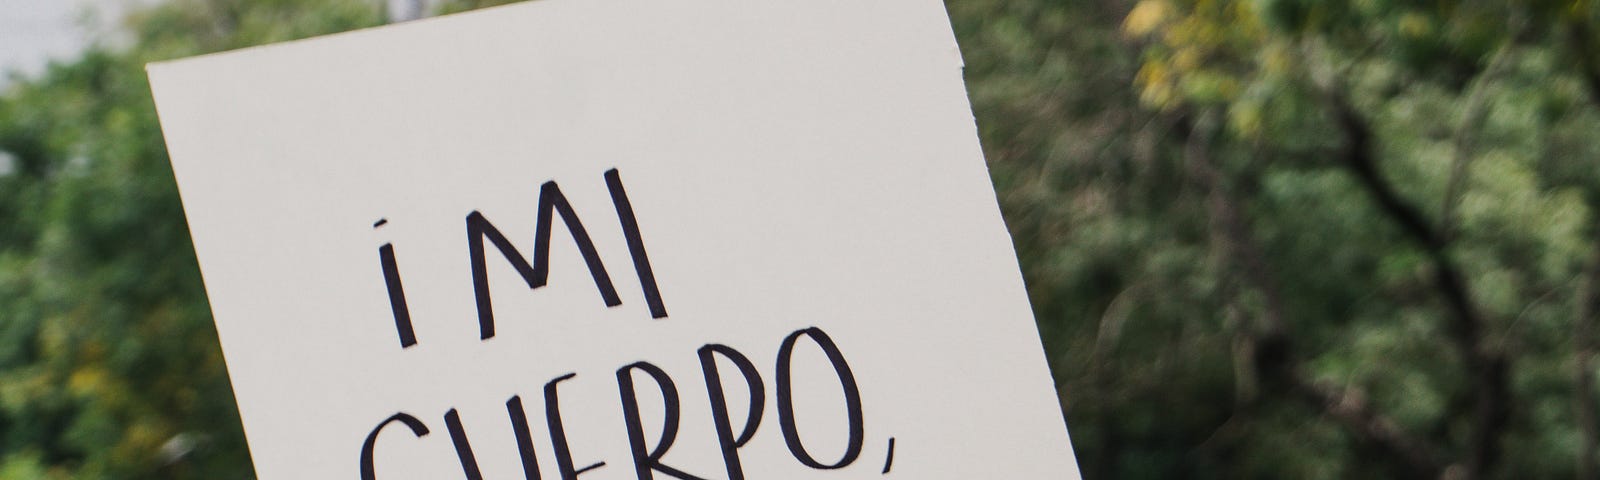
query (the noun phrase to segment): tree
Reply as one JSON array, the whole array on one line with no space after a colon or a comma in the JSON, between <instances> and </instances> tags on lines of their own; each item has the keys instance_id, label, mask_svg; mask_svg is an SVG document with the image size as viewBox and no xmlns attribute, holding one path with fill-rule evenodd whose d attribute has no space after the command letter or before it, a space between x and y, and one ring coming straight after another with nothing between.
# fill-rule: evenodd
<instances>
[{"instance_id":1,"label":"tree","mask_svg":"<svg viewBox=\"0 0 1600 480\"><path fill-rule=\"evenodd\" d=\"M1593 470L1593 414L1587 332L1594 285L1582 272L1593 248L1594 148L1573 136L1596 128L1589 88L1593 14L1587 3L1263 2L1145 0L1127 5L991 7L991 21L967 26L973 89L1006 77L1047 92L1000 96L1000 102L1051 116L1017 123L1015 114L985 117L979 95L980 123L1066 126L1032 139L1025 130L986 137L997 172L1027 165L1019 174L1038 196L1009 209L1043 329L1097 342L1056 343L1069 417L1088 467L1110 477L1211 473L1228 478L1482 477L1560 477ZM974 55L972 37L1003 34L1038 57L995 68L990 50ZM1050 52L1091 64L1080 72L1053 69ZM1188 269L1153 270L1173 257ZM1044 205L1062 209L1041 215L1017 215ZM1080 41L1108 38L1120 22L1121 41ZM1108 359L1110 347L1138 352ZM1097 119L1092 128L1074 129L1082 119ZM1232 387L1233 399L1221 399L1218 390ZM1195 363L1174 365L1173 353ZM1139 106L1127 107L1131 89Z\"/></svg>"},{"instance_id":2,"label":"tree","mask_svg":"<svg viewBox=\"0 0 1600 480\"><path fill-rule=\"evenodd\" d=\"M1600 310L1600 157L1600 40L1596 7L1586 0L1404 2L1392 0L1123 0L1119 1L967 0L947 3L966 60L969 89L1004 213L1011 228L1079 456L1088 478L1595 478L1600 435L1594 388L1595 316ZM98 48L0 92L0 317L0 478L249 478L249 462L145 81L143 63L380 24L383 3L369 0L175 0L130 17L131 46ZM504 2L463 0L437 6L442 13Z\"/></svg>"},{"instance_id":3,"label":"tree","mask_svg":"<svg viewBox=\"0 0 1600 480\"><path fill-rule=\"evenodd\" d=\"M0 478L228 479L250 477L249 461L143 70L145 62L363 27L380 23L374 7L363 2L277 1L178 1L139 13L129 21L135 44L126 50L97 46L73 61L53 65L39 78L18 80L0 98L0 150L12 165L0 178L0 425Z\"/></svg>"}]
</instances>

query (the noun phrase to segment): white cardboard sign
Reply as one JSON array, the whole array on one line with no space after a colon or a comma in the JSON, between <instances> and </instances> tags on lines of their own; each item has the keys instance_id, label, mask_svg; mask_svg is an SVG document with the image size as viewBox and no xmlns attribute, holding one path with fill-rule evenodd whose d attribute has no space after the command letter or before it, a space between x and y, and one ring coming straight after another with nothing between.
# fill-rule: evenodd
<instances>
[{"instance_id":1,"label":"white cardboard sign","mask_svg":"<svg viewBox=\"0 0 1600 480\"><path fill-rule=\"evenodd\" d=\"M1073 479L1079 476L1009 239L999 213L964 89L959 52L941 4L936 1L545 0L406 24L150 66L153 88L258 475L264 479L844 479Z\"/></svg>"}]
</instances>

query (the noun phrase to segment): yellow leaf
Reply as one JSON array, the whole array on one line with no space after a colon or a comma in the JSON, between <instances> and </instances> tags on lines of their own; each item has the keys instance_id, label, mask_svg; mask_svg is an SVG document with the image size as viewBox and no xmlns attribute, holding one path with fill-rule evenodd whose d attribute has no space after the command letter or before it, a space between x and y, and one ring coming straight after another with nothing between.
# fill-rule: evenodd
<instances>
[{"instance_id":1,"label":"yellow leaf","mask_svg":"<svg viewBox=\"0 0 1600 480\"><path fill-rule=\"evenodd\" d=\"M68 382L68 387L71 392L77 395L88 396L95 394L101 389L107 378L106 372L98 368L87 368L77 370L70 375Z\"/></svg>"},{"instance_id":2,"label":"yellow leaf","mask_svg":"<svg viewBox=\"0 0 1600 480\"><path fill-rule=\"evenodd\" d=\"M1152 32L1166 22L1171 13L1171 6L1165 0L1142 0L1128 14L1123 24L1123 31L1131 35L1138 36L1147 35Z\"/></svg>"}]
</instances>

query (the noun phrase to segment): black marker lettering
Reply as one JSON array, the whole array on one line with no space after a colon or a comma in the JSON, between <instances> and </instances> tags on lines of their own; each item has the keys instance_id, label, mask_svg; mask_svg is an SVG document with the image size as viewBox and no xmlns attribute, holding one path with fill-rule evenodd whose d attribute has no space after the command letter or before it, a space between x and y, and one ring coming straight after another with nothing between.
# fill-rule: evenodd
<instances>
[{"instance_id":1,"label":"black marker lettering","mask_svg":"<svg viewBox=\"0 0 1600 480\"><path fill-rule=\"evenodd\" d=\"M698 351L710 399L712 412L721 451L730 480L745 480L737 449L747 444L756 432L763 413L765 398L764 385L755 366L749 359L733 348L711 343ZM728 408L716 359L717 354L727 358L737 366L746 383L750 398L749 409L742 431L735 437L729 416Z\"/></svg>"},{"instance_id":2,"label":"black marker lettering","mask_svg":"<svg viewBox=\"0 0 1600 480\"><path fill-rule=\"evenodd\" d=\"M541 476L532 438L532 434L520 396L513 396L506 403L506 408L512 424L526 480L540 480Z\"/></svg>"},{"instance_id":3,"label":"black marker lettering","mask_svg":"<svg viewBox=\"0 0 1600 480\"><path fill-rule=\"evenodd\" d=\"M483 242L487 237L522 277L531 290L545 286L548 280L550 240L554 215L559 214L583 257L607 307L620 305L621 301L589 236L569 203L553 181L544 184L539 195L533 258L531 264L493 224L477 211L471 212L466 218L470 260L472 265L473 283L479 317L481 339L491 338L496 334Z\"/></svg>"},{"instance_id":4,"label":"black marker lettering","mask_svg":"<svg viewBox=\"0 0 1600 480\"><path fill-rule=\"evenodd\" d=\"M861 399L858 386L852 373L842 354L828 335L818 328L813 327L791 333L783 342L778 355L777 366L777 401L780 425L787 446L796 459L806 466L816 469L838 469L850 465L863 450L864 432ZM791 375L793 350L801 336L809 337L821 348L836 372L843 388L847 409L849 432L847 449L839 462L824 465L809 454L800 440L794 416Z\"/></svg>"},{"instance_id":5,"label":"black marker lettering","mask_svg":"<svg viewBox=\"0 0 1600 480\"><path fill-rule=\"evenodd\" d=\"M381 264L397 332L402 348L409 348L417 343L394 253L393 245L386 243L379 250Z\"/></svg>"},{"instance_id":6,"label":"black marker lettering","mask_svg":"<svg viewBox=\"0 0 1600 480\"><path fill-rule=\"evenodd\" d=\"M640 232L638 223L617 169L607 170L604 175L624 233L636 271L652 317L658 319L668 317Z\"/></svg>"},{"instance_id":7,"label":"black marker lettering","mask_svg":"<svg viewBox=\"0 0 1600 480\"><path fill-rule=\"evenodd\" d=\"M605 462L597 462L581 469L575 469L568 442L562 422L557 391L557 387L560 382L576 377L576 373L569 373L548 382L544 388L547 422L556 456L557 464L562 480L576 480L580 474L605 466Z\"/></svg>"},{"instance_id":8,"label":"black marker lettering","mask_svg":"<svg viewBox=\"0 0 1600 480\"><path fill-rule=\"evenodd\" d=\"M705 480L662 463L662 458L671 447L676 437L679 425L679 398L675 386L668 375L658 367L646 362L638 362L621 368L616 373L636 472L638 480L652 480L656 471L681 480ZM655 446L647 449L645 442L642 422L632 374L632 370L641 370L651 376L661 391L664 404L664 411L662 432Z\"/></svg>"},{"instance_id":9,"label":"black marker lettering","mask_svg":"<svg viewBox=\"0 0 1600 480\"><path fill-rule=\"evenodd\" d=\"M416 437L420 438L429 434L429 429L415 417L404 413L397 413L377 425L366 438L361 451L360 466L362 480L375 480L374 452L377 439L381 431L392 423L399 422L408 427Z\"/></svg>"},{"instance_id":10,"label":"black marker lettering","mask_svg":"<svg viewBox=\"0 0 1600 480\"><path fill-rule=\"evenodd\" d=\"M457 410L452 408L444 416L445 423L464 473L468 480L484 480L458 414Z\"/></svg>"},{"instance_id":11,"label":"black marker lettering","mask_svg":"<svg viewBox=\"0 0 1600 480\"><path fill-rule=\"evenodd\" d=\"M884 467L881 473L884 474L888 474L891 470L895 452L895 438L891 437L888 441L888 451Z\"/></svg>"}]
</instances>

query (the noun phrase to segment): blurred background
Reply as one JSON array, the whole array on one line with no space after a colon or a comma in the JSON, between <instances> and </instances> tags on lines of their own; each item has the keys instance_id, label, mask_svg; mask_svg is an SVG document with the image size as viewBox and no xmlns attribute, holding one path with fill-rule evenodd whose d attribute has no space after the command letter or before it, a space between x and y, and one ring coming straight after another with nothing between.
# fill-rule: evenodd
<instances>
[{"instance_id":1,"label":"blurred background","mask_svg":"<svg viewBox=\"0 0 1600 480\"><path fill-rule=\"evenodd\" d=\"M1018 250L1060 396L1086 478L1304 479L1399 478L1595 479L1600 425L1594 380L1600 259L1600 7L1592 0L1103 0L957 0L946 3L965 55L969 89L999 197ZM253 475L143 70L145 63L484 7L495 2L460 0L0 0L0 140L0 479L245 479Z\"/></svg>"}]
</instances>

